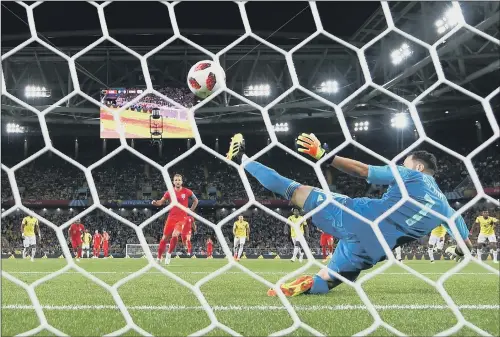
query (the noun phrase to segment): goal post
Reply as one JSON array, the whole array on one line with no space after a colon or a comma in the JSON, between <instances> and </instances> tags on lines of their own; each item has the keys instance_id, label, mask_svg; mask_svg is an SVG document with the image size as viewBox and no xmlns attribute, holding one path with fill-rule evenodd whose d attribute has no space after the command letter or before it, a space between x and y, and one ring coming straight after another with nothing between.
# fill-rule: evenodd
<instances>
[{"instance_id":1,"label":"goal post","mask_svg":"<svg viewBox=\"0 0 500 337\"><path fill-rule=\"evenodd\" d=\"M144 256L145 254L144 247L140 244L126 244L125 256L127 256L131 258L135 258ZM155 257L155 254L158 250L159 244L148 244L148 248Z\"/></svg>"}]
</instances>

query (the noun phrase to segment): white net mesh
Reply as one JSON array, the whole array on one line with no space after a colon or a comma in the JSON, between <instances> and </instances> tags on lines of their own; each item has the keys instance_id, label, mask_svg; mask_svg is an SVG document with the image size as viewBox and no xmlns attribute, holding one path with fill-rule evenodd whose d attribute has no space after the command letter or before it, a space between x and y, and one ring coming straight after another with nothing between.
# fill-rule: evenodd
<instances>
[{"instance_id":1,"label":"white net mesh","mask_svg":"<svg viewBox=\"0 0 500 337\"><path fill-rule=\"evenodd\" d=\"M110 37L107 27L104 9L109 3L98 4L90 2L97 9L103 36L70 58L38 37L32 10L42 3L37 2L30 6L20 3L26 8L31 38L2 56L2 61L29 44L35 41L65 59L69 65L74 91L42 112L6 92L4 74L2 73L2 94L34 113L38 116L45 143L44 148L11 168L1 165L8 175L16 204L1 214L4 218L18 208L28 214L39 217L34 212L22 205L18 187L14 175L15 171L47 151L51 151L82 170L85 174L94 201L93 205L77 216L82 217L98 208L135 230L148 262L147 266L110 286L75 264L71 257L63 232L77 217L71 219L59 227L44 219L40 220L56 232L68 265L28 285L2 270L2 276L27 290L40 322L38 327L21 335L33 335L45 329L57 335L66 335L48 323L35 291L37 286L69 270L74 269L108 291L112 296L126 321L126 326L109 335L120 335L132 329L142 335L151 335L136 325L118 293L118 288L127 282L154 268L191 290L196 296L211 321L210 325L192 335L203 335L214 329L219 328L232 335L240 335L229 327L219 322L200 289L202 285L233 267L237 268L269 287L273 287L292 277L296 276L315 265L320 268L325 267L314 259L302 235L299 239L309 260L304 266L273 284L234 261L229 247L224 239L221 229L235 214L229 216L216 225L194 214L195 218L214 229L228 260L225 266L201 279L194 286L155 263L142 230L147 225L166 213L174 206L178 206L176 199L166 208L137 227L132 223L104 207L99 199L91 171L121 151L126 149L161 171L170 191L173 187L167 170L199 148L203 149L238 169L250 201L235 213L240 214L254 205L291 226L297 226L257 202L244 171L244 165L237 166L203 144L193 117L189 119L195 134L196 145L172 162L163 167L135 150L127 144L118 114L137 102L147 94L153 93L181 109L180 105L154 90L148 68L147 59L176 39L181 40L204 53L218 63L220 56L245 39L251 37L285 56L293 84L290 88L272 102L263 108L225 87L217 92L212 97L224 91L261 111L271 140L270 144L251 158L253 160L275 146L280 148L313 167L324 190L328 190L328 186L319 166L329 158L327 157L314 164L278 142L267 111L294 90L301 90L310 96L334 108L346 141L331 152L334 153L351 144L361 149L390 166L403 195L402 199L373 223L336 202L329 195L322 205L306 215L306 219L331 203L371 225L388 257L388 262L380 268L366 274L354 283L347 280L334 272L330 271L355 290L374 319L373 324L355 335L366 335L382 327L397 335L405 335L382 320L376 308L370 301L361 286L366 281L381 273L392 265L396 264L436 288L456 317L458 323L438 335L452 335L465 326L482 335L491 335L465 319L457 306L442 285L448 278L471 262L471 254L461 239L457 242L466 253L465 259L434 282L407 266L397 262L378 227L379 222L405 202L409 201L447 222L456 237L460 237L453 218L448 220L441 215L409 198L408 194L396 169L395 163L417 146L425 141L463 161L467 167L478 194L459 210L457 216L483 198L499 206L498 201L485 194L477 175L472 165L471 159L499 137L499 129L490 105L490 99L500 92L500 87L484 99L446 79L438 57L437 48L461 28L465 28L498 45L499 40L467 24L461 16L457 25L431 46L395 27L388 4L383 1L382 6L388 28L360 49L324 31L315 2L309 2L317 31L287 53L256 35L251 30L244 3L237 2L245 30L245 34L215 55L182 36L177 23L174 10L176 3L165 3L168 9L174 35L161 45L142 56ZM76 73L75 60L106 39L133 55L140 61L147 89L140 95L117 111L112 111L122 145L89 167L85 167L54 148L51 142L44 116L61 103L78 94L97 105L105 107L82 91ZM341 108L367 87L375 88L408 106L419 135L418 141L390 161L355 141L349 131ZM426 135L416 109L416 104L441 84L445 84L481 102L493 131L493 136L465 157L430 139ZM337 106L301 86L292 59L292 54L321 33L355 52L359 58L365 81L364 85ZM429 50L439 80L414 100L410 102L376 84L372 80L364 53L371 46L390 32L395 32ZM293 321L292 326L271 335L286 335L301 327L314 335L322 335L319 331L301 321L291 304L281 291L276 287L280 299ZM498 276L499 271L479 261L473 260ZM208 102L210 97L191 109L190 114ZM453 3L454 8L461 13L459 3Z\"/></svg>"},{"instance_id":2,"label":"white net mesh","mask_svg":"<svg viewBox=\"0 0 500 337\"><path fill-rule=\"evenodd\" d=\"M140 244L126 244L125 255L129 257L141 257L145 255L146 253L142 245ZM159 244L149 244L148 246L149 250L154 252L158 250Z\"/></svg>"}]
</instances>

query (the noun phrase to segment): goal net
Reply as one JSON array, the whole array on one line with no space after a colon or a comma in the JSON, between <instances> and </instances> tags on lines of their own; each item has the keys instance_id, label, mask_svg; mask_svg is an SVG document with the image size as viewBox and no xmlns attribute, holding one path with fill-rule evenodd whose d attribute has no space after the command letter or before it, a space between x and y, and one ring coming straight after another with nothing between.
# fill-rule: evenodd
<instances>
[{"instance_id":1,"label":"goal net","mask_svg":"<svg viewBox=\"0 0 500 337\"><path fill-rule=\"evenodd\" d=\"M141 244L126 244L126 248L125 253L126 257L135 258L146 256L146 252ZM158 251L159 244L148 244L149 250L152 254L156 254L154 253Z\"/></svg>"},{"instance_id":2,"label":"goal net","mask_svg":"<svg viewBox=\"0 0 500 337\"><path fill-rule=\"evenodd\" d=\"M244 34L216 54L209 51L182 36L177 23L174 8L177 3L165 2L173 28L174 36L143 56L109 36L104 9L109 3L89 2L97 11L103 36L76 54L69 56L46 42L37 35L33 11L42 2L36 2L30 5L21 2L27 13L31 37L17 47L2 55L2 61L34 41L68 61L74 91L43 111L39 111L6 91L5 75L2 71L2 94L19 105L35 113L39 118L45 143L45 151L50 150L85 173L94 204L59 227L44 218L40 220L56 232L68 266L46 276L30 285L3 270L1 276L26 289L40 322L39 326L20 335L36 335L44 329L56 335L66 335L49 323L35 291L35 287L62 274L71 268L84 275L111 293L115 302L126 321L126 325L109 335L121 335L133 330L130 334L151 335L135 323L120 296L118 287L152 269L178 282L193 292L210 319L210 324L192 335L206 335L216 328L232 335L239 335L235 330L220 321L207 301L201 289L204 284L233 267L277 291L280 300L294 322L290 327L273 333L273 335L288 335L301 328L313 335L323 335L316 328L304 322L277 285L313 267L325 268L315 260L303 236L299 235L299 239L308 259L302 267L283 277L275 285L233 260L231 250L224 238L221 227L230 221L232 217L227 217L218 224L214 224L193 213L195 218L213 229L227 258L227 265L205 277L194 286L156 263L152 253L157 250L157 245L148 245L142 229L154 220L164 215L174 206L180 206L176 201L139 226L134 224L103 206L99 198L91 171L112 157L119 151L126 149L162 172L171 195L175 196L168 169L198 149L203 149L237 169L250 200L235 215L259 204L252 191L243 167L228 161L221 155L202 143L194 118L189 119L195 134L195 145L188 151L163 167L127 144L123 127L120 122L119 113L136 103L147 94L155 94L178 108L184 107L154 89L147 62L156 52L178 39L201 51L218 63L221 56L246 38L250 37L271 48L285 57L293 85L270 104L265 109L225 86L212 96L224 91L260 111L271 139L270 144L263 152L273 146L277 146L314 168L323 189L330 190L320 166L328 157L314 164L279 143L273 129L268 110L294 90L299 89L316 99L333 108L343 131L346 141L331 152L337 152L350 143L390 166L403 193L403 198L396 206L411 201L396 169L396 163L416 146L426 141L464 162L471 176L478 193L459 213L463 211L482 198L499 205L498 201L485 194L471 161L473 157L498 138L499 132L490 104L491 98L499 93L498 89L485 98L479 96L446 79L437 52L437 47L463 27L499 46L499 40L467 24L463 17L458 18L458 23L431 46L396 27L387 2L381 2L388 28L360 48L353 45L325 31L315 2L309 3L317 31L287 52L272 44L253 33L247 16L245 2L237 2L245 30ZM101 281L74 262L63 234L73 221L94 211L99 210L129 226L136 232L141 245L127 245L127 255L143 254L147 258L148 266L122 279L112 286ZM493 124L494 136L465 157L432 140L426 135L416 109L416 104L440 84L445 84L481 102L489 121ZM346 123L342 109L354 96L370 86L408 106L420 139L391 161L363 146L353 138ZM76 94L110 112L115 120L121 146L89 167L85 167L56 149L51 142L45 115ZM344 46L358 56L366 83L340 104L336 105L301 86L291 55L320 34ZM111 110L82 91L74 61L107 39L137 58L140 62L147 90L118 110ZM428 50L437 73L438 81L413 100L408 101L372 81L365 54L365 50L391 32L395 32ZM356 334L362 336L369 335L379 328L384 328L395 335L405 335L383 320L362 287L364 283L392 265L398 265L433 287L437 290L456 317L456 324L439 335L453 335L466 326L482 336L489 334L465 319L458 307L443 287L443 283L456 272L471 262L471 254L461 239L457 243L467 253L465 259L435 281L396 261L378 226L378 221L388 215L389 211L374 222L362 219L370 224L388 257L388 262L382 267L369 272L355 282L350 282L333 271L329 271L354 289L373 319L373 324ZM12 187L15 205L3 212L2 218L18 209L33 216L40 217L22 204L18 186L13 174L17 169L34 160L39 154L35 154L12 167L1 166L7 174ZM330 203L359 218L357 214L337 202L329 195L322 205L306 215L306 220ZM455 218L447 219L426 206L419 204L421 208L448 223L456 237L460 237L454 222ZM297 225L264 207L265 211L270 215L294 227L300 233ZM475 261L496 275L500 272L481 262ZM206 102L204 101L190 109L190 116ZM453 7L461 13L459 3L452 3ZM251 160L261 154L257 153Z\"/></svg>"}]
</instances>

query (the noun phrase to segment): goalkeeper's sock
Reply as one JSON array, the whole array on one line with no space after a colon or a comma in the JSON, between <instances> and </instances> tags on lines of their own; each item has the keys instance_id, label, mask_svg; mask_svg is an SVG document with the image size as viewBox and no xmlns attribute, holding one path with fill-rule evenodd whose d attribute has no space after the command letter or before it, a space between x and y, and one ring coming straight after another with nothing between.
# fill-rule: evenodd
<instances>
[{"instance_id":1,"label":"goalkeeper's sock","mask_svg":"<svg viewBox=\"0 0 500 337\"><path fill-rule=\"evenodd\" d=\"M294 247L293 253L292 260L295 260L297 255L299 251L299 248L298 247Z\"/></svg>"},{"instance_id":2,"label":"goalkeeper's sock","mask_svg":"<svg viewBox=\"0 0 500 337\"><path fill-rule=\"evenodd\" d=\"M320 276L316 275L313 278L313 284L310 290L304 294L324 294L328 293L329 289L328 282L324 280L320 277Z\"/></svg>"},{"instance_id":3,"label":"goalkeeper's sock","mask_svg":"<svg viewBox=\"0 0 500 337\"><path fill-rule=\"evenodd\" d=\"M191 254L192 250L192 245L190 240L188 240L187 243L187 251L189 255Z\"/></svg>"},{"instance_id":4,"label":"goalkeeper's sock","mask_svg":"<svg viewBox=\"0 0 500 337\"><path fill-rule=\"evenodd\" d=\"M35 258L36 248L32 248L31 257L32 260Z\"/></svg>"},{"instance_id":5,"label":"goalkeeper's sock","mask_svg":"<svg viewBox=\"0 0 500 337\"><path fill-rule=\"evenodd\" d=\"M170 245L168 251L169 255L170 254L175 250L178 239L178 237L174 236L173 236L170 241Z\"/></svg>"},{"instance_id":6,"label":"goalkeeper's sock","mask_svg":"<svg viewBox=\"0 0 500 337\"><path fill-rule=\"evenodd\" d=\"M22 252L22 258L25 259L26 257L26 248L24 248Z\"/></svg>"},{"instance_id":7,"label":"goalkeeper's sock","mask_svg":"<svg viewBox=\"0 0 500 337\"><path fill-rule=\"evenodd\" d=\"M166 249L167 241L166 239L161 239L160 244L159 242L158 252L158 256L157 256L160 261Z\"/></svg>"},{"instance_id":8,"label":"goalkeeper's sock","mask_svg":"<svg viewBox=\"0 0 500 337\"><path fill-rule=\"evenodd\" d=\"M434 249L430 248L428 250L428 254L430 258L430 261L434 261L433 250Z\"/></svg>"},{"instance_id":9,"label":"goalkeeper's sock","mask_svg":"<svg viewBox=\"0 0 500 337\"><path fill-rule=\"evenodd\" d=\"M327 258L326 251L326 246L323 246L322 249L323 259L326 259Z\"/></svg>"},{"instance_id":10,"label":"goalkeeper's sock","mask_svg":"<svg viewBox=\"0 0 500 337\"><path fill-rule=\"evenodd\" d=\"M244 168L263 185L267 189L275 193L279 194L288 200L292 198L294 192L300 185L300 184L288 178L282 176L274 170L266 166L254 161L249 163ZM243 155L242 160L248 159L247 155Z\"/></svg>"},{"instance_id":11,"label":"goalkeeper's sock","mask_svg":"<svg viewBox=\"0 0 500 337\"><path fill-rule=\"evenodd\" d=\"M88 249L86 252L87 257L88 259L90 255L90 251Z\"/></svg>"}]
</instances>

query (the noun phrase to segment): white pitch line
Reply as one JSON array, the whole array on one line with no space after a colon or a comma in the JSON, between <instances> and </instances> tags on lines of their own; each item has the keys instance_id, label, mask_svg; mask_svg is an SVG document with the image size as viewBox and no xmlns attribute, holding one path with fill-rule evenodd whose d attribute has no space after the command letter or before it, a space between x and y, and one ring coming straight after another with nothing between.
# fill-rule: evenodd
<instances>
[{"instance_id":1,"label":"white pitch line","mask_svg":"<svg viewBox=\"0 0 500 337\"><path fill-rule=\"evenodd\" d=\"M131 274L136 271L101 271L99 272L88 272L91 274ZM12 274L49 274L54 272L40 271L13 271L15 272L6 271ZM175 271L174 274L201 274L206 275L211 273L214 271ZM472 272L458 272L453 275L497 275L492 272L480 272L476 273ZM256 274L263 275L285 275L291 272L255 272ZM409 273L398 272L388 273L383 273L380 275L406 275L413 276L413 274ZM149 275L153 274L160 275L165 275L160 272L147 272L143 275ZM244 272L226 272L222 274L247 274ZM442 275L445 273L419 273L425 275ZM81 274L78 272L66 272L62 274Z\"/></svg>"},{"instance_id":2,"label":"white pitch line","mask_svg":"<svg viewBox=\"0 0 500 337\"><path fill-rule=\"evenodd\" d=\"M293 306L296 311L338 311L361 310L366 310L366 306L362 305L301 305ZM92 310L118 310L118 306L112 305L43 305L42 310L67 311ZM128 306L127 310L146 311L182 311L197 310L204 311L204 308L200 306L187 306L170 305L166 306ZM446 310L450 307L443 305L375 305L376 310ZM286 310L285 306L233 306L212 306L213 311L267 311ZM468 310L500 310L500 305L496 304L494 305L462 305L458 306L459 309ZM11 304L2 306L2 310L35 310L32 305Z\"/></svg>"}]
</instances>

